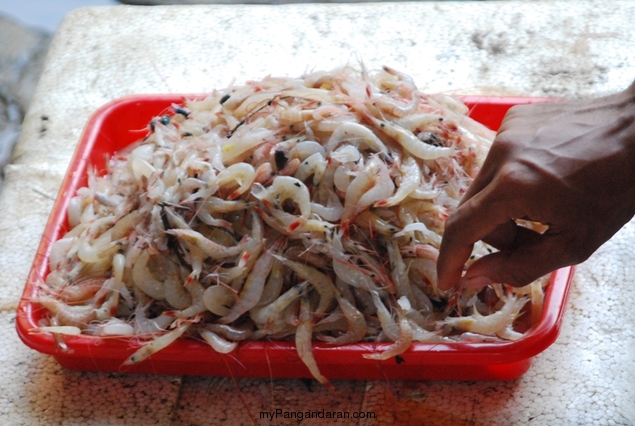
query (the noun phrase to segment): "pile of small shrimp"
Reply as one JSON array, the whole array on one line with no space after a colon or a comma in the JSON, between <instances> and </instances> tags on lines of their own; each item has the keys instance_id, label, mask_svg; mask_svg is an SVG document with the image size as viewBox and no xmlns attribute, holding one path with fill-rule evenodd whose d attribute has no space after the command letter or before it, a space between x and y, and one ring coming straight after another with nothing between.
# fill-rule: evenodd
<instances>
[{"instance_id":1,"label":"pile of small shrimp","mask_svg":"<svg viewBox=\"0 0 635 426\"><path fill-rule=\"evenodd\" d=\"M69 231L51 247L50 271L36 301L49 311L49 320L38 331L103 336L137 336L148 341L125 362L137 364L182 336L204 339L216 352L231 353L241 341L259 339L295 340L299 356L319 382L329 385L313 358L312 342L316 340L336 345L364 342L390 342L383 351L364 354L365 359L385 360L405 352L413 342L491 341L518 339L541 315L544 279L518 290L499 283L482 289L443 292L437 287L436 262L445 220L455 208L484 160L495 133L468 117L468 108L453 96L423 94L408 75L387 67L370 71L348 66L328 72L313 72L298 78L265 78L185 101L151 120L147 137L109 159L105 174L89 173L87 186L78 190L68 207ZM487 244L477 243L471 261L491 251Z\"/></svg>"}]
</instances>

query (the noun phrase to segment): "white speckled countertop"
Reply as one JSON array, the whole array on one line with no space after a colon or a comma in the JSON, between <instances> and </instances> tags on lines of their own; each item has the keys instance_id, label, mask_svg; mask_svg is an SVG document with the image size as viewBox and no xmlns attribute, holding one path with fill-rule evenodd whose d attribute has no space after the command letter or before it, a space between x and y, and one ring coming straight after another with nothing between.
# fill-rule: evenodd
<instances>
[{"instance_id":1,"label":"white speckled countertop","mask_svg":"<svg viewBox=\"0 0 635 426\"><path fill-rule=\"evenodd\" d=\"M503 94L537 96L589 97L620 90L635 78L635 3L627 1L597 2L452 2L206 6L89 8L73 11L64 21L52 41L48 61L32 103L0 197L0 335L0 423L15 425L128 425L298 424L280 417L271 423L259 417L259 411L293 412L311 410L374 411L377 418L341 420L327 424L526 425L635 425L635 310L629 305L635 298L635 224L629 224L578 269L561 334L555 344L535 358L533 366L522 378L509 382L435 382L335 381L335 392L300 380L241 379L83 373L64 370L51 358L25 347L16 336L14 304L19 298L48 215L65 170L86 120L99 106L115 98L135 93L202 92L270 74L296 76L312 68L329 69L360 58L371 68L386 64L412 75L424 90L472 94ZM325 424L325 420L307 419L301 424Z\"/></svg>"}]
</instances>

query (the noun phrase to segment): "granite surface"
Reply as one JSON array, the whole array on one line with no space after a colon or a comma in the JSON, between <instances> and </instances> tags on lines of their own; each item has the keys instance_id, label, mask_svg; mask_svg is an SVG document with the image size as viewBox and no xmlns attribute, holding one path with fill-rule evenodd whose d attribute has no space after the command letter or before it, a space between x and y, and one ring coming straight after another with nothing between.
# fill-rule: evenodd
<instances>
[{"instance_id":1,"label":"granite surface","mask_svg":"<svg viewBox=\"0 0 635 426\"><path fill-rule=\"evenodd\" d=\"M130 425L295 424L299 422L279 417L272 422L260 417L260 411L338 410L344 412L375 412L376 418L339 420L327 424L520 425L635 425L635 311L629 306L635 295L631 279L635 273L635 223L630 223L577 270L561 334L555 344L535 358L533 366L522 378L508 382L334 381L335 392L301 380L241 379L86 373L64 370L52 358L25 347L15 334L15 307L21 293L43 229L67 165L87 119L99 106L118 97L139 93L199 93L270 74L296 76L310 69L328 69L360 59L369 67L388 65L411 74L424 90L471 94L549 96L576 98L596 96L625 88L635 76L634 41L635 3L615 0L608 11L603 1L573 2L501 2L391 3L144 7L125 6L78 9L67 16L52 40L45 67L24 122L0 198L0 332L1 410L2 423L17 425ZM304 419L301 424L325 424L322 420Z\"/></svg>"}]
</instances>

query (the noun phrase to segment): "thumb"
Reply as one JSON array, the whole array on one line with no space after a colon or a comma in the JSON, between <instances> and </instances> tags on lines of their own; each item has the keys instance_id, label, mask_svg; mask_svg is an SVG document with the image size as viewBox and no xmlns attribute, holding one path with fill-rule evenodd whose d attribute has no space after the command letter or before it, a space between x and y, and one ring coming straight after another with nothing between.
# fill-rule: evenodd
<instances>
[{"instance_id":1,"label":"thumb","mask_svg":"<svg viewBox=\"0 0 635 426\"><path fill-rule=\"evenodd\" d=\"M536 244L498 252L484 256L473 263L466 272L460 283L462 287L482 287L489 284L498 283L504 283L516 287L522 287L549 273L567 263L553 253L563 253L562 249L556 250L547 250L546 244Z\"/></svg>"}]
</instances>

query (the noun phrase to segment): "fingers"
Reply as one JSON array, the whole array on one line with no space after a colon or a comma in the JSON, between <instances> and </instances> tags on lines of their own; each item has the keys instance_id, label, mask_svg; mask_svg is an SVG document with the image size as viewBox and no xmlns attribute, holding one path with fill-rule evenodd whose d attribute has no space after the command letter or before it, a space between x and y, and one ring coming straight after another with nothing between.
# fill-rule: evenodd
<instances>
[{"instance_id":1,"label":"fingers","mask_svg":"<svg viewBox=\"0 0 635 426\"><path fill-rule=\"evenodd\" d=\"M494 283L505 283L516 286L521 286L527 284L562 265L565 256L564 243L554 248L549 247L559 241L559 236L548 233L541 234L516 224L510 217L516 216L500 208L488 209L484 214L479 207L481 197L488 204L488 195L487 189L467 202L457 210L457 214L447 223L437 265L439 288L447 290L457 285L475 287L480 287ZM502 251L484 257L474 262L466 272L464 277L461 277L464 266L472 252L474 243L479 239ZM489 211L498 211L497 216ZM489 201L493 207L497 204Z\"/></svg>"},{"instance_id":2,"label":"fingers","mask_svg":"<svg viewBox=\"0 0 635 426\"><path fill-rule=\"evenodd\" d=\"M501 170L501 165L506 163L513 154L514 148L514 144L509 144L509 137L502 130L510 119L507 115L502 122L501 129L497 135L478 174L468 188L459 205L461 205L488 186L499 174Z\"/></svg>"},{"instance_id":3,"label":"fingers","mask_svg":"<svg viewBox=\"0 0 635 426\"><path fill-rule=\"evenodd\" d=\"M507 114L481 170L468 189L455 212L446 222L444 233L437 265L439 289L447 290L459 283L465 263L471 254L475 242L482 240L499 249L506 249L529 243L536 238L534 234L516 225L512 219L531 216L527 210L531 208L534 189L535 170L524 163L515 161L519 144L512 142L522 138L510 123L514 120L514 114ZM517 108L514 112L521 115L523 110Z\"/></svg>"},{"instance_id":4,"label":"fingers","mask_svg":"<svg viewBox=\"0 0 635 426\"><path fill-rule=\"evenodd\" d=\"M480 170L470 185L460 201L459 207L490 184L498 172L497 161L492 153L493 149L491 149Z\"/></svg>"},{"instance_id":5,"label":"fingers","mask_svg":"<svg viewBox=\"0 0 635 426\"><path fill-rule=\"evenodd\" d=\"M496 235L496 231L504 233L510 232L504 229L510 221L510 217L502 206L493 198L491 187L486 187L485 189L466 201L455 212L446 222L444 233L437 262L438 284L440 289L447 290L459 283L465 263L471 254L474 243L487 237L492 234ZM499 235L498 238L505 241L511 241L517 236Z\"/></svg>"},{"instance_id":6,"label":"fingers","mask_svg":"<svg viewBox=\"0 0 635 426\"><path fill-rule=\"evenodd\" d=\"M461 278L463 267L465 263L471 254L473 247L473 243L469 243L463 244L457 241L453 241L444 236L439 252L439 256L437 262L438 286L443 291L448 290L458 284Z\"/></svg>"},{"instance_id":7,"label":"fingers","mask_svg":"<svg viewBox=\"0 0 635 426\"><path fill-rule=\"evenodd\" d=\"M512 250L497 252L480 258L470 266L459 284L466 287L481 287L494 283L503 283L518 287L526 285L562 266L568 262L562 258L568 255L559 256L558 253L566 253L563 246L557 238L548 237L544 238L538 234L538 238L532 243Z\"/></svg>"},{"instance_id":8,"label":"fingers","mask_svg":"<svg viewBox=\"0 0 635 426\"><path fill-rule=\"evenodd\" d=\"M494 247L499 250L511 250L518 247L528 246L537 243L541 236L541 234L525 227L517 225L515 221L509 219L509 221L499 226L487 236L481 239L486 243Z\"/></svg>"}]
</instances>

